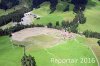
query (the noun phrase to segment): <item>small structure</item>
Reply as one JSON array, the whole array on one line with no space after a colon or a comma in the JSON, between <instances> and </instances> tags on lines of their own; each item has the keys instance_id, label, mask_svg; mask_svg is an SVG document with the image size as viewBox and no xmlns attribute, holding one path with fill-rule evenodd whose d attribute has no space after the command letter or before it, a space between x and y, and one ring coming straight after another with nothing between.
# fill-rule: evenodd
<instances>
[{"instance_id":1,"label":"small structure","mask_svg":"<svg viewBox=\"0 0 100 66\"><path fill-rule=\"evenodd\" d=\"M37 15L32 13L33 12L27 12L29 13L25 13L23 18L21 18L21 22L18 23L19 24L27 25L31 25L33 23L34 19L40 19L40 16ZM14 24L14 27L17 23L17 22L12 23Z\"/></svg>"},{"instance_id":2,"label":"small structure","mask_svg":"<svg viewBox=\"0 0 100 66\"><path fill-rule=\"evenodd\" d=\"M33 24L32 23L34 18L35 19L39 19L41 17L37 15L32 13L33 12L27 12L29 13L25 13L23 18L21 20L20 24L27 25Z\"/></svg>"}]
</instances>

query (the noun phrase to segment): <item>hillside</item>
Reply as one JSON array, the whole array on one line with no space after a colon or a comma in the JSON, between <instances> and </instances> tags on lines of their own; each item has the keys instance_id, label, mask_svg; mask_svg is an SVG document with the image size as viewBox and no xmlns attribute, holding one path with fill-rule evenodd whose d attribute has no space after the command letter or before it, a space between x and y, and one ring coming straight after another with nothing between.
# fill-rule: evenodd
<instances>
[{"instance_id":1,"label":"hillside","mask_svg":"<svg viewBox=\"0 0 100 66\"><path fill-rule=\"evenodd\" d=\"M33 9L33 13L37 14L41 16L42 16L40 20L35 20L34 23L42 24L46 24L45 25L49 22L52 22L53 24L57 21L61 21L60 22L63 20L70 21L74 18L75 13L74 15L72 11L73 11L73 6L71 3L70 7L70 11L66 12L63 12L64 8L65 8L67 3L63 2L59 2L61 3L58 3L57 8L55 12L51 14L49 14L50 10L49 7L49 3L45 3L41 4L41 8L34 10ZM78 29L80 30L78 31L84 32L82 31L89 30L99 32L100 32L99 28L100 28L99 24L100 26L100 22L98 21L100 21L99 17L100 13L100 4L98 0L89 0L88 4L85 11L84 12L86 19L87 17L87 22L85 24L79 25Z\"/></svg>"},{"instance_id":2,"label":"hillside","mask_svg":"<svg viewBox=\"0 0 100 66\"><path fill-rule=\"evenodd\" d=\"M25 28L24 26L24 29L17 32L15 32L8 36L9 35L4 36L0 36L0 66L21 66L21 60L25 50L26 50L26 55L32 55L32 57L34 57L36 62L36 66L98 66L98 65L100 62L100 47L97 43L97 41L100 39L92 38L88 38L81 34L83 32L86 30L90 30L91 31L100 33L100 1L96 0L87 0L89 1L84 12L83 12L87 20L86 19L86 23L82 24L78 24L80 25L77 27L80 34L78 32L77 34L69 31L70 32L63 30L65 29L55 29L56 24L58 21L61 28L62 21L65 21L71 23L72 21L75 17L76 13L73 12L74 5L66 2L62 1L59 0L57 5L56 6L56 10L52 13L50 15L51 10L50 7L51 3L46 0L47 1L42 3L41 2L40 8L34 9L30 12L36 15L40 16L40 19L35 19L31 20L34 25L33 28L31 25L31 28ZM30 0L21 0L21 2L20 4L13 7L12 8L5 11L5 10L0 9L0 16L8 14L20 9L20 8L25 7L29 8L29 7L32 3L32 1ZM36 25L40 24L47 27L48 23L52 23L52 24L54 28L41 27L37 27ZM12 27L12 22L8 23L8 24L1 27L0 28L4 28L5 27L7 28ZM64 13L64 9L66 8L66 5L69 5L69 11L65 11ZM25 47L24 51L22 46L21 48L21 45L25 46ZM19 27L19 28L23 27L22 25L17 27ZM65 63L62 61L66 60L67 58L67 60ZM68 60L72 60L71 62L67 62ZM41 1L39 0L34 0L37 1ZM27 17L25 18L29 18L31 17ZM56 61L53 59L57 59ZM30 14L31 13L27 14L30 15ZM28 22L27 20L26 22ZM83 59L83 63L82 61ZM31 15L32 17L32 14Z\"/></svg>"},{"instance_id":3,"label":"hillside","mask_svg":"<svg viewBox=\"0 0 100 66\"><path fill-rule=\"evenodd\" d=\"M94 5L92 5L87 7L86 11L84 13L87 18L87 22L84 24L79 26L79 30L81 31L88 30L86 29L93 31L100 32L100 28L99 30L100 26L100 21L99 23L100 19L99 17L100 13L100 2L97 0L92 0L94 1L89 3Z\"/></svg>"}]
</instances>

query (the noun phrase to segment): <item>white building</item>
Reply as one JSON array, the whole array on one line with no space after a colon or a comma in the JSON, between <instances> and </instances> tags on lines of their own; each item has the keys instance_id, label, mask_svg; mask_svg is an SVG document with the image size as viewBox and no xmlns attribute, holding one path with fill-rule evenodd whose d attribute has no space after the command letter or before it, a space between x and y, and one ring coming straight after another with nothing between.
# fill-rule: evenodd
<instances>
[{"instance_id":1,"label":"white building","mask_svg":"<svg viewBox=\"0 0 100 66\"><path fill-rule=\"evenodd\" d=\"M23 18L21 20L20 24L27 25L28 25L32 24L35 18L36 18L36 19L41 17L37 15L32 13L33 12L27 12L29 13L25 13Z\"/></svg>"},{"instance_id":2,"label":"white building","mask_svg":"<svg viewBox=\"0 0 100 66\"><path fill-rule=\"evenodd\" d=\"M33 12L27 12L29 13L25 13L23 18L22 18L20 23L19 21L19 24L28 25L32 24L35 18L36 19L40 18L41 17L37 15L32 13ZM16 23L15 21L14 25L18 24Z\"/></svg>"}]
</instances>

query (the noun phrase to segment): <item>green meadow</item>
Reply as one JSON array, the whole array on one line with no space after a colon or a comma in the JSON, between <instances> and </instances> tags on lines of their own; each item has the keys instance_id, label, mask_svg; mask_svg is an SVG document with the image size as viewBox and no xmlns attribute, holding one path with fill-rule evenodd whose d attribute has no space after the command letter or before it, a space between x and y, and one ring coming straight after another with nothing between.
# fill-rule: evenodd
<instances>
[{"instance_id":1,"label":"green meadow","mask_svg":"<svg viewBox=\"0 0 100 66\"><path fill-rule=\"evenodd\" d=\"M48 13L50 13L49 4L50 3L46 2L42 4L41 3L41 8L34 10L33 9L33 13L34 13L40 16L41 18L38 20L34 20L33 23L37 24L41 24L46 25L51 22L51 24L52 22L54 26L55 24L58 20L61 24L61 21L65 20L66 21L72 21L75 15L74 15L72 10L73 6L71 3L70 7L70 11L68 12L63 12L64 8L65 8L67 3L62 2L57 5L57 8L55 12L51 14Z\"/></svg>"},{"instance_id":2,"label":"green meadow","mask_svg":"<svg viewBox=\"0 0 100 66\"><path fill-rule=\"evenodd\" d=\"M86 23L79 26L79 30L81 31L90 30L96 32L100 32L100 28L99 30L100 26L100 4L97 0L93 0L94 3L95 1L95 6L88 6L85 12L84 13L87 19L87 22ZM89 9L89 7L90 7L90 8Z\"/></svg>"},{"instance_id":3,"label":"green meadow","mask_svg":"<svg viewBox=\"0 0 100 66\"><path fill-rule=\"evenodd\" d=\"M62 2L58 4L57 7L56 11L54 13L50 14L48 13L50 13L49 4L50 3L43 3L41 6L41 8L34 10L33 9L33 13L37 14L38 15L42 17L38 20L34 20L33 23L37 24L41 24L46 25L50 22L53 23L54 26L57 20L58 21L61 23L61 21L65 20L66 21L72 21L74 18L75 14L73 12L73 6L74 5L70 4L70 11L64 12L63 11L66 5L67 4L69 3L67 3ZM89 30L97 32L100 32L100 28L99 30L100 26L100 21L99 23L100 19L100 3L96 0L89 0L89 2L85 11L84 12L85 16L87 19L86 23L84 24L79 25L79 28L78 26L79 31L84 32L82 31Z\"/></svg>"},{"instance_id":4,"label":"green meadow","mask_svg":"<svg viewBox=\"0 0 100 66\"><path fill-rule=\"evenodd\" d=\"M33 48L32 49L26 48L26 54L28 55L30 54L35 57L35 58L37 65L38 66L56 66L54 65L61 66L66 66L64 65L69 66L97 66L97 62L91 50L86 46L84 45L86 45L83 38L79 37L75 40L76 39L63 41L60 43L59 44L59 45L49 48L37 49L37 50ZM12 46L12 42L10 42L10 38L7 36L2 36L4 37L0 37L0 66L20 66L21 64L21 59L23 55L23 48L18 47L14 46ZM62 59L77 59L79 60L78 63L55 63L51 62L51 58ZM95 62L90 61L92 62L90 63L81 63L80 60L81 62L80 58L90 58L92 59L93 57Z\"/></svg>"},{"instance_id":5,"label":"green meadow","mask_svg":"<svg viewBox=\"0 0 100 66\"><path fill-rule=\"evenodd\" d=\"M96 59L94 55L88 45L93 43L93 47L95 43L97 45L96 41L99 39L88 39L83 37L77 36L76 39L72 39L64 40L58 44L52 47L48 48L42 48L40 49L35 47L35 49L33 46L29 47L26 48L26 54L29 55L29 54L35 57L36 62L37 66L98 66L97 60ZM37 9L32 11L33 13L38 15L42 17L38 20L34 20L33 23L37 24L41 24L46 25L50 22L53 23L54 26L57 20L58 21L61 23L62 20L68 21L72 21L75 15L72 10L73 9L73 5L71 3L70 7L70 11L66 12L63 12L63 10L65 7L65 6L67 3L62 2L57 5L57 9L54 13L50 14L49 15L50 10L49 7L49 3L46 2L46 3L41 4L41 8ZM21 59L23 55L23 48L14 46L11 44L13 43L8 36L0 36L0 66L21 66ZM82 32L86 30L97 31L95 32L100 32L100 14L100 2L99 4L97 0L92 0L93 2L89 2L89 3L84 13L87 19L87 22L84 24L79 25L78 29ZM55 63L51 62L51 58L60 59L78 59L78 62L76 63ZM36 40L45 41L53 40L51 39L53 38L49 37L39 36L41 37L36 37L30 39ZM11 12L14 10L9 10L6 12L5 12L2 10L0 10L0 16ZM81 63L81 58L86 59L86 58L91 60L90 61L89 63L88 61ZM100 54L96 52L97 57L100 60L99 56ZM94 50L97 51L98 45L97 48ZM95 6L92 6L91 7L91 3L93 5ZM95 1L95 5L94 4L93 1L94 3ZM50 38L49 39L49 40L46 39ZM100 52L99 49L98 52ZM34 39L35 38L37 39Z\"/></svg>"}]
</instances>

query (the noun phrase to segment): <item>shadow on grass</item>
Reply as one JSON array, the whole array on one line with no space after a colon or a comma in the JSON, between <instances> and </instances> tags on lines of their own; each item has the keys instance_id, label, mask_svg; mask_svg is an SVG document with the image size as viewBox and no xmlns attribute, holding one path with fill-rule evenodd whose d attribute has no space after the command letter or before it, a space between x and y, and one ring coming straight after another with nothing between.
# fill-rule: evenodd
<instances>
[{"instance_id":1,"label":"shadow on grass","mask_svg":"<svg viewBox=\"0 0 100 66\"><path fill-rule=\"evenodd\" d=\"M97 4L98 3L92 0L88 0L88 3L87 8L90 9L93 7L95 7Z\"/></svg>"},{"instance_id":2,"label":"shadow on grass","mask_svg":"<svg viewBox=\"0 0 100 66\"><path fill-rule=\"evenodd\" d=\"M63 11L66 7L68 3L66 2L62 2L60 0L57 6L56 5L57 9L55 10L59 11Z\"/></svg>"}]
</instances>

